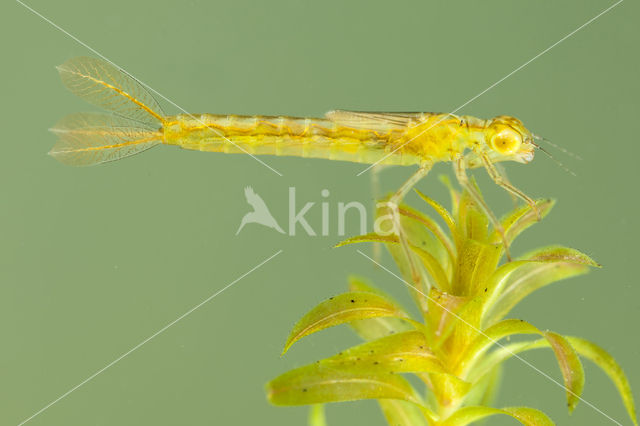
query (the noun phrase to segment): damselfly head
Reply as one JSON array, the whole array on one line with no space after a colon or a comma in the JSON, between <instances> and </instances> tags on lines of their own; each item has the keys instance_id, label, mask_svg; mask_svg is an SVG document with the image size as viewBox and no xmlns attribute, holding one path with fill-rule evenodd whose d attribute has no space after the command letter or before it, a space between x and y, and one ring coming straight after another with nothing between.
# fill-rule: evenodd
<instances>
[{"instance_id":1,"label":"damselfly head","mask_svg":"<svg viewBox=\"0 0 640 426\"><path fill-rule=\"evenodd\" d=\"M492 119L485 130L485 141L494 153L497 161L511 160L523 163L527 163L533 160L535 148L534 137L532 133L526 129L521 121L516 118L508 116L499 116Z\"/></svg>"}]
</instances>

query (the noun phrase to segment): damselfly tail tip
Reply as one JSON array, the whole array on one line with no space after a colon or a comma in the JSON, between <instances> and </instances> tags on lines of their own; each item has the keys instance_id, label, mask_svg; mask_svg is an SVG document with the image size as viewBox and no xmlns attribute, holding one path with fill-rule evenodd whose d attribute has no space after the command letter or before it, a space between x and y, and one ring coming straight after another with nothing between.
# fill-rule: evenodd
<instances>
[{"instance_id":1,"label":"damselfly tail tip","mask_svg":"<svg viewBox=\"0 0 640 426\"><path fill-rule=\"evenodd\" d=\"M47 152L47 155L57 160L62 162L61 160L65 154L69 153L59 149L55 146L52 149Z\"/></svg>"},{"instance_id":2,"label":"damselfly tail tip","mask_svg":"<svg viewBox=\"0 0 640 426\"><path fill-rule=\"evenodd\" d=\"M63 159L65 155L69 154L70 153L64 151L58 150L54 148L56 147L53 148L47 152L47 156L51 157L62 163L66 163Z\"/></svg>"}]
</instances>

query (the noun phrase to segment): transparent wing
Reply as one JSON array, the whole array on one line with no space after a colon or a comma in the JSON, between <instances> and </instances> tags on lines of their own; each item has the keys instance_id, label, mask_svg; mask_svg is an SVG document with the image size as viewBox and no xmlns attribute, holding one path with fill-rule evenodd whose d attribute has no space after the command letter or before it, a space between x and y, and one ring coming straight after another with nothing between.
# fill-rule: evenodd
<instances>
[{"instance_id":1,"label":"transparent wing","mask_svg":"<svg viewBox=\"0 0 640 426\"><path fill-rule=\"evenodd\" d=\"M160 143L162 136L160 132L141 126L139 122L116 116L102 113L77 113L65 117L50 130L58 136L59 140L49 153L55 158L65 164L80 166L97 164L116 160L139 153Z\"/></svg>"},{"instance_id":2,"label":"transparent wing","mask_svg":"<svg viewBox=\"0 0 640 426\"><path fill-rule=\"evenodd\" d=\"M57 67L64 85L76 95L93 104L122 116L157 127L158 122L162 120L164 115L160 106L150 93L137 81L123 71L100 59L85 57L76 57Z\"/></svg>"},{"instance_id":3,"label":"transparent wing","mask_svg":"<svg viewBox=\"0 0 640 426\"><path fill-rule=\"evenodd\" d=\"M433 114L429 113L415 112L365 112L338 110L326 112L325 117L332 121L348 127L361 128L376 128L383 126L394 128L406 128L420 121Z\"/></svg>"}]
</instances>

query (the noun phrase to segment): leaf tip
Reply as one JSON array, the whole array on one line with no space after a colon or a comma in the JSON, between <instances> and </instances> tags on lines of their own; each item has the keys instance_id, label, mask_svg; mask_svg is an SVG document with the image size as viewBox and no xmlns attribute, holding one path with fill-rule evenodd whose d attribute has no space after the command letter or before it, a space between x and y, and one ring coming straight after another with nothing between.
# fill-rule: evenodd
<instances>
[{"instance_id":1,"label":"leaf tip","mask_svg":"<svg viewBox=\"0 0 640 426\"><path fill-rule=\"evenodd\" d=\"M280 354L280 357L283 357L288 351L294 342L292 338L290 337L289 337L286 342Z\"/></svg>"}]
</instances>

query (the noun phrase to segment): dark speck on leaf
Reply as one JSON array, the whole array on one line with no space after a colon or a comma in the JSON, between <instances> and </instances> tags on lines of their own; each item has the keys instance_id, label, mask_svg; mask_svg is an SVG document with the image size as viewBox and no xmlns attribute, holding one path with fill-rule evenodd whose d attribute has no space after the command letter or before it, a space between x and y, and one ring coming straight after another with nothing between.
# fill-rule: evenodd
<instances>
[{"instance_id":1,"label":"dark speck on leaf","mask_svg":"<svg viewBox=\"0 0 640 426\"><path fill-rule=\"evenodd\" d=\"M307 392L307 389L305 388L302 389L303 392Z\"/></svg>"},{"instance_id":2,"label":"dark speck on leaf","mask_svg":"<svg viewBox=\"0 0 640 426\"><path fill-rule=\"evenodd\" d=\"M487 292L488 290L488 288L486 288L485 287L484 292Z\"/></svg>"},{"instance_id":3,"label":"dark speck on leaf","mask_svg":"<svg viewBox=\"0 0 640 426\"><path fill-rule=\"evenodd\" d=\"M334 298L335 297L330 297L329 300L333 300Z\"/></svg>"},{"instance_id":4,"label":"dark speck on leaf","mask_svg":"<svg viewBox=\"0 0 640 426\"><path fill-rule=\"evenodd\" d=\"M355 303L355 300L353 299L351 299L351 303Z\"/></svg>"},{"instance_id":5,"label":"dark speck on leaf","mask_svg":"<svg viewBox=\"0 0 640 426\"><path fill-rule=\"evenodd\" d=\"M378 365L380 363L378 361L374 361L374 365Z\"/></svg>"}]
</instances>

